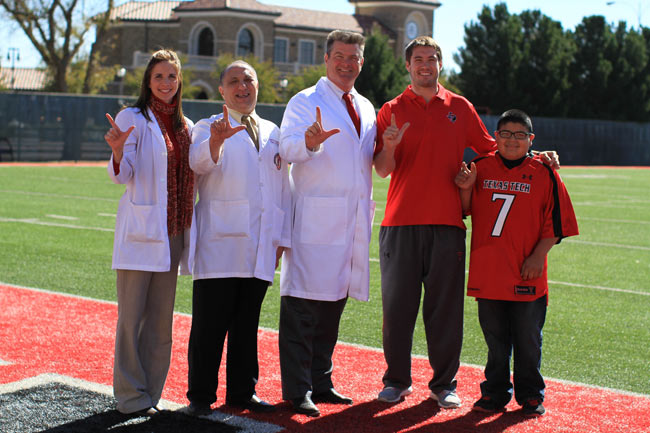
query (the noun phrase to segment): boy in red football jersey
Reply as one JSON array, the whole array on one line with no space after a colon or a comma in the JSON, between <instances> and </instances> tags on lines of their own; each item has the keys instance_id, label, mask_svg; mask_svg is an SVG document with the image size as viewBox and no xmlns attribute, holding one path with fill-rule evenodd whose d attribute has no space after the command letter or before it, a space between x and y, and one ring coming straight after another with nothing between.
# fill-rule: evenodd
<instances>
[{"instance_id":1,"label":"boy in red football jersey","mask_svg":"<svg viewBox=\"0 0 650 433\"><path fill-rule=\"evenodd\" d=\"M495 133L497 152L474 160L469 167L463 162L455 181L460 190L463 213L472 215L472 237L467 294L477 298L479 320L488 348L488 358L485 370L485 380L480 384L482 396L473 406L473 410L485 412L502 412L513 395L513 385L510 380L510 358L514 351L514 395L526 416L542 416L545 412L543 405L545 384L540 372L541 360L542 333L547 307L547 252L563 238L578 234L577 222L568 193L559 175L551 168L529 153L534 137L531 120L527 114L519 110L507 110L499 119Z\"/></svg>"}]
</instances>

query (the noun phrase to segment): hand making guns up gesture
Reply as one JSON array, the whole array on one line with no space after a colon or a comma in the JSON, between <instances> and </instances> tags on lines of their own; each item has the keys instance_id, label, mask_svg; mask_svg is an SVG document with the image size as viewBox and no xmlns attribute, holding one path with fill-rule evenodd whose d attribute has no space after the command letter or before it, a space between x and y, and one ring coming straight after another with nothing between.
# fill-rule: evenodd
<instances>
[{"instance_id":1,"label":"hand making guns up gesture","mask_svg":"<svg viewBox=\"0 0 650 433\"><path fill-rule=\"evenodd\" d=\"M213 122L210 126L210 132L209 145L212 158L215 163L218 161L222 146L226 139L241 131L246 129L245 125L237 126L233 128L230 123L228 111L228 108L224 103L223 108L223 117Z\"/></svg>"},{"instance_id":2,"label":"hand making guns up gesture","mask_svg":"<svg viewBox=\"0 0 650 433\"><path fill-rule=\"evenodd\" d=\"M115 163L119 164L123 156L123 151L124 145L128 137L135 127L134 125L130 126L128 130L122 131L116 123L110 114L106 113L106 117L111 125L111 129L104 136L106 142L111 148L113 152L113 159Z\"/></svg>"},{"instance_id":3,"label":"hand making guns up gesture","mask_svg":"<svg viewBox=\"0 0 650 433\"><path fill-rule=\"evenodd\" d=\"M308 150L313 151L319 150L321 144L330 137L340 132L340 129L336 128L329 130L325 130L323 127L320 107L316 106L316 120L313 124L309 126L305 132L305 143Z\"/></svg>"}]
</instances>

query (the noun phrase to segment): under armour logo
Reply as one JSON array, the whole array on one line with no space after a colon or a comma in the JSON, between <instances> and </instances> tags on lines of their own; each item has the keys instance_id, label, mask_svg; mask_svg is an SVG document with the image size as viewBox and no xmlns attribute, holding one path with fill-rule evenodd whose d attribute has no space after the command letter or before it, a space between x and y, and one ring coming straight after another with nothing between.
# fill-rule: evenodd
<instances>
[{"instance_id":1,"label":"under armour logo","mask_svg":"<svg viewBox=\"0 0 650 433\"><path fill-rule=\"evenodd\" d=\"M524 174L522 175L522 179L527 180L525 179L532 180L532 174L528 175Z\"/></svg>"},{"instance_id":2,"label":"under armour logo","mask_svg":"<svg viewBox=\"0 0 650 433\"><path fill-rule=\"evenodd\" d=\"M456 115L452 112L450 111L447 115L446 117L453 123L455 123L456 119L457 119Z\"/></svg>"}]
</instances>

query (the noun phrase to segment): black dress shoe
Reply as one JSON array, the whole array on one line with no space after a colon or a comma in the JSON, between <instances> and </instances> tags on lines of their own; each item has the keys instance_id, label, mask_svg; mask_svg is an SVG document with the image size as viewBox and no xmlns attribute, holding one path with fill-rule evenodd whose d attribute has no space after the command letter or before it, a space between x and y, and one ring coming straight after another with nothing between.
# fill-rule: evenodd
<instances>
[{"instance_id":1,"label":"black dress shoe","mask_svg":"<svg viewBox=\"0 0 650 433\"><path fill-rule=\"evenodd\" d=\"M276 407L260 399L257 395L253 394L253 395L250 399L242 401L227 401L227 404L234 407L238 407L242 408L247 409L253 412L263 413L267 413L276 411Z\"/></svg>"},{"instance_id":2,"label":"black dress shoe","mask_svg":"<svg viewBox=\"0 0 650 433\"><path fill-rule=\"evenodd\" d=\"M322 393L314 394L312 397L312 401L316 402L338 404L343 404L350 405L354 402L352 399L339 393L333 388L330 389Z\"/></svg>"},{"instance_id":3,"label":"black dress shoe","mask_svg":"<svg viewBox=\"0 0 650 433\"><path fill-rule=\"evenodd\" d=\"M305 395L305 396L301 398L297 398L292 400L294 411L297 413L303 414L312 417L316 417L320 416L320 412L311 399L309 395Z\"/></svg>"},{"instance_id":4,"label":"black dress shoe","mask_svg":"<svg viewBox=\"0 0 650 433\"><path fill-rule=\"evenodd\" d=\"M193 403L191 402L186 411L188 415L199 417L200 416L207 416L211 414L212 410L209 404Z\"/></svg>"}]
</instances>

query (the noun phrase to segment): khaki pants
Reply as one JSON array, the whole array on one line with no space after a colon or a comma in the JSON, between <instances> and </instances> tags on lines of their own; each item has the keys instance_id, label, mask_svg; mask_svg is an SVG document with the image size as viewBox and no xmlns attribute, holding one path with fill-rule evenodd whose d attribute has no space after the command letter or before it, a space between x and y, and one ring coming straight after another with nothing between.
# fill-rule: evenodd
<instances>
[{"instance_id":1,"label":"khaki pants","mask_svg":"<svg viewBox=\"0 0 650 433\"><path fill-rule=\"evenodd\" d=\"M129 270L117 270L118 319L116 333L113 387L118 411L126 414L154 406L159 402L171 359L173 311L179 262L183 249L183 234L170 238L171 269L167 272L153 272Z\"/></svg>"}]
</instances>

